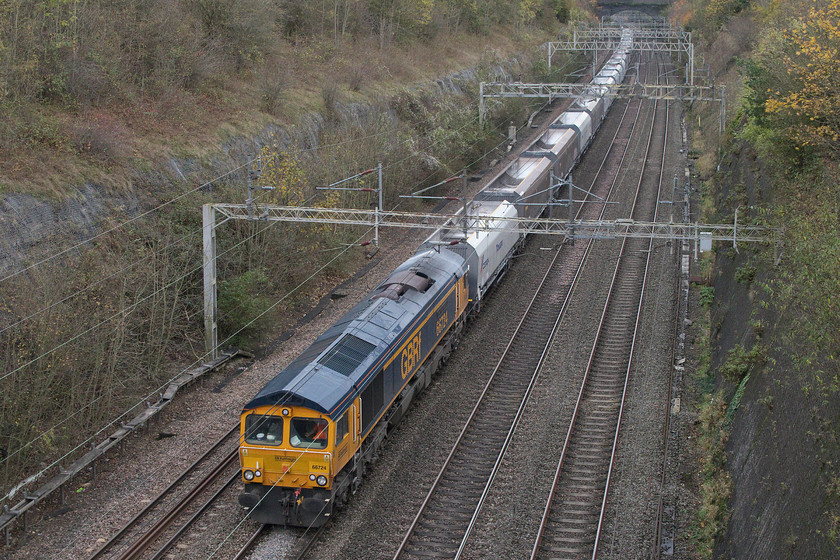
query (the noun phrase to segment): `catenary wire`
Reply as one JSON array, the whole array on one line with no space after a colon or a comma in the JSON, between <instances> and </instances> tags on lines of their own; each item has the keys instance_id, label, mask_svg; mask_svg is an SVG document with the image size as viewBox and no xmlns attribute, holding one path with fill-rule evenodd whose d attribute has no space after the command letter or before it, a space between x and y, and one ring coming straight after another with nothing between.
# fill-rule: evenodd
<instances>
[{"instance_id":1,"label":"catenary wire","mask_svg":"<svg viewBox=\"0 0 840 560\"><path fill-rule=\"evenodd\" d=\"M187 276L196 272L201 267L196 267L178 278L172 281L168 284L157 290L148 295L139 301L127 307L122 309L110 317L97 324L62 344L44 353L36 358L12 371L8 372L0 377L0 382L4 379L18 371L45 357L56 350L59 349L68 343L73 341L85 334L95 329L127 311L129 311L153 295L160 292L162 290L168 289L170 287ZM61 303L83 291L87 289L100 283L108 278L120 273L127 269L132 267L150 257L150 256L134 263L115 273L108 277L90 285L87 287L82 289L62 300L53 304L47 308L45 308L14 324L7 327L0 331L1 333L10 328L33 316L38 314L56 305ZM275 223L272 224L253 234L247 238L241 241L225 251L220 256L221 256L242 245L242 244L265 231ZM467 167L479 161L494 150L505 143L507 141L503 141L492 148L487 152L475 160L471 163L467 165ZM197 233L203 230L203 228L186 235L169 245L165 248L158 251L159 252L168 248ZM477 117L467 123L459 129L451 132L447 137L459 132L477 120ZM31 441L24 446L15 451L13 454L8 456L2 460L0 460L0 465L7 459L19 452L25 447L31 444L33 442ZM355 139L353 140L320 147L318 148L324 148L344 144L355 141L359 140L361 139ZM264 315L268 310L264 312L245 325L243 328L246 328L255 321ZM425 178L416 185L420 185L433 175L434 175L434 171ZM389 165L388 167L391 167L409 158L403 158L403 159ZM76 414L81 411L78 411L75 413L58 424L59 425ZM363 138L368 138L382 134L383 133L377 133L369 136ZM100 399L97 398L86 406L86 408L95 402ZM494 131L500 128L501 124L499 124L494 127ZM446 138L445 136L444 138L440 139L433 144L434 145ZM473 146L481 142L481 140L473 143L472 146ZM207 185L213 182L219 178L209 182L208 181ZM524 125L518 129L520 130L525 127ZM275 306L276 304L269 308L269 310ZM122 226L117 226L113 229L115 229ZM347 251L345 249L341 254ZM369 230L365 235L371 231ZM37 441L37 437L36 439L32 441ZM224 177L223 175L218 178ZM244 166L240 166L238 169ZM264 195L260 195L259 198ZM165 205L161 205L159 208ZM241 328L237 333L241 331ZM236 169L231 171L235 171Z\"/></svg>"},{"instance_id":2,"label":"catenary wire","mask_svg":"<svg viewBox=\"0 0 840 560\"><path fill-rule=\"evenodd\" d=\"M0 381L1 381L47 356L104 324L135 308L155 295L179 282L202 269L203 265L192 268L192 269L138 300L113 314L69 339L12 370L0 375ZM260 232L257 232L230 247L217 256L217 258L226 254L248 241Z\"/></svg>"},{"instance_id":3,"label":"catenary wire","mask_svg":"<svg viewBox=\"0 0 840 560\"><path fill-rule=\"evenodd\" d=\"M176 378L202 362L211 352L206 352L193 362L139 400L138 402L84 441L28 479L33 480L38 478L51 468L59 464L74 452L91 442L97 436L118 422L122 420L136 408L146 402L157 394ZM342 252L329 261L280 298L259 315L247 323L220 343L220 345L226 343L289 297L301 289L304 285L341 256ZM0 501L8 499L12 496L7 493ZM230 248L232 249L248 240L247 238L235 246ZM347 246L344 251L348 250L353 246ZM367 232L358 239L363 239ZM265 227L271 227L272 223Z\"/></svg>"},{"instance_id":4,"label":"catenary wire","mask_svg":"<svg viewBox=\"0 0 840 560\"><path fill-rule=\"evenodd\" d=\"M19 270L0 278L0 283L15 277L34 268L79 248L91 242L108 234L118 230L127 225L135 222L181 199L202 189L250 164L250 161L230 170L223 174L194 188L179 195L174 198L93 236L38 261Z\"/></svg>"},{"instance_id":5,"label":"catenary wire","mask_svg":"<svg viewBox=\"0 0 840 560\"><path fill-rule=\"evenodd\" d=\"M252 509L235 525L224 539L218 546L207 558L213 558L224 545L250 516ZM262 415L267 416L275 410L280 408L287 402L287 398L281 398L271 406L268 412ZM506 140L501 143L494 146L484 154L480 156L474 161L467 166L472 165L488 155L501 146L508 142ZM294 388L298 389L308 381L309 377L306 377L298 382ZM416 184L421 186L431 175ZM359 239L363 238L372 230L370 229ZM280 480L279 478L272 487L276 487ZM260 501L264 500L267 494L261 497ZM502 125L498 125L494 128L498 129ZM240 443L242 440L242 436L240 436ZM295 462L300 459L298 457ZM397 206L402 203L401 201Z\"/></svg>"},{"instance_id":6,"label":"catenary wire","mask_svg":"<svg viewBox=\"0 0 840 560\"><path fill-rule=\"evenodd\" d=\"M204 227L185 235L154 253L143 258L104 278L99 280L52 304L0 330L1 333L58 305L67 301L89 289L141 263L155 255L166 250L188 238L202 231ZM50 429L28 442L0 460L0 465L15 456L43 437L43 436L97 402L102 397L98 397L85 406L59 422ZM123 309L67 342L70 342L106 323L122 313L129 311L144 300L142 300ZM225 252L221 256L245 242L261 234L277 223L273 221L270 225L253 234ZM152 293L148 297L170 287L172 283L176 283L185 277L197 271L197 269L193 269L157 291ZM24 368L62 346L58 346L19 368ZM1 381L16 371L12 371L0 377ZM264 191L254 199L256 200L269 193ZM341 246L329 250L340 250Z\"/></svg>"},{"instance_id":7,"label":"catenary wire","mask_svg":"<svg viewBox=\"0 0 840 560\"><path fill-rule=\"evenodd\" d=\"M187 239L203 231L203 227L187 234L148 255L125 266L117 271L112 273L81 288L63 298L52 303L38 310L19 320L0 329L1 334L57 306L70 300L116 276L123 273L148 260L159 255L177 245Z\"/></svg>"},{"instance_id":8,"label":"catenary wire","mask_svg":"<svg viewBox=\"0 0 840 560\"><path fill-rule=\"evenodd\" d=\"M276 302L262 313L253 319L248 323L245 325L238 331L229 337L228 340L240 332L245 328L246 328L252 324L253 322L257 320L268 312L275 307L287 297L293 293L298 289L310 279L311 279L311 276L305 280L297 287L291 292L290 292L284 296L278 301ZM443 138L439 140L433 144L431 145L434 145L438 143L444 139L448 137L450 137L458 132L459 132L474 122L477 119L473 119L473 120L469 122L459 129L451 133L446 137ZM478 158L473 162L468 165L473 165L473 164L481 159L494 150L505 143L506 142L503 142L499 144L490 149L490 150L483 155ZM175 281L167 285L160 289L165 289L167 288L176 282L182 279L188 275L198 270L198 268L197 268L193 270L184 275ZM123 313L128 310L142 302L143 300L140 301L135 303L134 305L122 310L114 316L117 316L122 313ZM346 247L342 252L335 256L333 260L337 259L338 258L346 252L353 245L349 245L351 246ZM249 239L254 236L252 236L247 239L235 245L223 253L224 254L237 247ZM263 232L270 227L270 225L257 232L253 235L257 235ZM363 239L366 235L370 233L371 230L368 230L363 236L359 237L359 240ZM434 172L429 175L422 181L418 184L421 184L430 177L434 174ZM109 426L105 426L105 428L104 428L98 432L93 436L88 441L100 433ZM131 407L133 408L128 410L125 414L120 416L116 421L123 417L135 407ZM391 166L395 165L404 161L409 158L404 158L404 159L397 162L393 164L391 164ZM14 373L14 371L10 372L2 377L1 379L6 377L12 373ZM320 272L324 267L321 268L313 274L316 274ZM45 356L41 355L38 359L37 357L33 362ZM183 237L189 237L187 236L192 235L196 232L193 232L193 234L189 234ZM497 129L502 125L496 125L498 126L493 128ZM373 135L369 135L369 137L379 135L377 134ZM328 266L333 261L329 261L331 262L326 265L323 266ZM338 143L340 144L349 143L347 142L341 142L343 143ZM480 142L481 141L477 141L477 142L472 145L474 145ZM324 148L329 146L324 146L320 148ZM26 364L23 368L30 364ZM520 127L520 129L522 128L524 127ZM96 328L96 325L95 327L92 328ZM72 453L72 449L71 452L69 453ZM108 320L104 321L107 322L107 321ZM78 338L78 337L79 336L75 337ZM85 443L81 444L84 445L84 444ZM334 144L337 145L339 144ZM242 167L241 165L240 168ZM81 333L84 334L86 333ZM54 348L53 351L55 350ZM92 404L94 403L89 403ZM59 461L61 460L60 458Z\"/></svg>"}]
</instances>

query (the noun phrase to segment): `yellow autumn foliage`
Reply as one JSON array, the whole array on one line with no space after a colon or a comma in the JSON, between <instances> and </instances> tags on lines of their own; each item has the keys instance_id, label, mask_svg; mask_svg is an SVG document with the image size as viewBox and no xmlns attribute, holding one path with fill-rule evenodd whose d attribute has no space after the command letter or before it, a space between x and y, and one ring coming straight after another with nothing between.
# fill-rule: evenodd
<instances>
[{"instance_id":1,"label":"yellow autumn foliage","mask_svg":"<svg viewBox=\"0 0 840 560\"><path fill-rule=\"evenodd\" d=\"M261 148L260 157L262 167L260 181L261 185L275 188L266 195L263 201L284 205L299 205L305 200L305 176L301 164L294 155L270 145Z\"/></svg>"},{"instance_id":2,"label":"yellow autumn foliage","mask_svg":"<svg viewBox=\"0 0 840 560\"><path fill-rule=\"evenodd\" d=\"M784 34L790 48L783 58L783 63L796 88L791 91L770 91L765 106L766 113L793 118L801 124L790 131L794 139L804 145L826 146L837 152L840 148L840 0L830 0L826 2L814 2L805 15L797 19L795 24Z\"/></svg>"}]
</instances>

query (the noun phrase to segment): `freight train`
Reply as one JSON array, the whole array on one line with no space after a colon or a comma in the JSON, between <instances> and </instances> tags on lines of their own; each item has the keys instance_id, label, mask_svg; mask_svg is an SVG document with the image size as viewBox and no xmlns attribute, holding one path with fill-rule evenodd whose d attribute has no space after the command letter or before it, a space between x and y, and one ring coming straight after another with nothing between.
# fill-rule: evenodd
<instances>
[{"instance_id":1,"label":"freight train","mask_svg":"<svg viewBox=\"0 0 840 560\"><path fill-rule=\"evenodd\" d=\"M618 48L590 83L589 92L555 120L538 140L488 183L469 205L469 214L498 216L496 231L479 231L461 228L459 219L433 233L412 256L274 377L242 410L239 454L244 488L238 499L255 522L318 528L355 492L367 468L374 461L390 429L404 416L413 398L430 384L432 375L456 347L465 322L480 309L481 302L505 273L511 258L523 241L524 234L513 231L503 219L541 215L553 195L549 176L566 177L588 145L612 101L603 95L603 85L623 81L632 44L631 30L625 28Z\"/></svg>"}]
</instances>

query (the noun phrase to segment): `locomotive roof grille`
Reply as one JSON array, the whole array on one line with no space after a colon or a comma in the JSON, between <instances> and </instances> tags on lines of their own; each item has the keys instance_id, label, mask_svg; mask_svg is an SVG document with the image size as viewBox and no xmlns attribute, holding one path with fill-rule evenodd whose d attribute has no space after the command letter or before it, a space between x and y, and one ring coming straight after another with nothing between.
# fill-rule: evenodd
<instances>
[{"instance_id":1,"label":"locomotive roof grille","mask_svg":"<svg viewBox=\"0 0 840 560\"><path fill-rule=\"evenodd\" d=\"M338 335L332 335L317 340L299 356L288 365L284 370L287 376L291 378L302 370L315 358L334 342L338 337Z\"/></svg>"},{"instance_id":2,"label":"locomotive roof grille","mask_svg":"<svg viewBox=\"0 0 840 560\"><path fill-rule=\"evenodd\" d=\"M360 365L375 348L374 345L353 335L348 334L342 338L336 346L327 354L318 360L318 363L346 376L350 376L355 369Z\"/></svg>"}]
</instances>

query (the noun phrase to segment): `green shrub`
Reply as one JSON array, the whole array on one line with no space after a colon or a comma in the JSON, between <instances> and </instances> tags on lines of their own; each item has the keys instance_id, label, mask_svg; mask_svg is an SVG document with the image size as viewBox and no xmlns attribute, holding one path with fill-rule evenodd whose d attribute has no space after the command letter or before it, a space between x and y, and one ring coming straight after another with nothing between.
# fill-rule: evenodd
<instances>
[{"instance_id":1,"label":"green shrub","mask_svg":"<svg viewBox=\"0 0 840 560\"><path fill-rule=\"evenodd\" d=\"M766 360L766 350L761 344L755 344L749 352L742 345L738 344L729 350L726 361L719 368L720 373L728 380L734 383L740 383L752 367L756 365L762 366Z\"/></svg>"},{"instance_id":2,"label":"green shrub","mask_svg":"<svg viewBox=\"0 0 840 560\"><path fill-rule=\"evenodd\" d=\"M219 327L221 335L220 340L232 335L231 344L241 344L261 331L267 324L267 315L259 315L268 308L271 303L269 299L263 295L269 283L266 274L260 269L253 269L219 283L218 298Z\"/></svg>"},{"instance_id":3,"label":"green shrub","mask_svg":"<svg viewBox=\"0 0 840 560\"><path fill-rule=\"evenodd\" d=\"M725 447L728 437L728 433L725 427L727 404L722 391L705 397L699 408L698 438L697 443L701 462L700 503L691 530L691 540L696 553L701 558L711 558L716 537L724 530L730 514L729 502L732 486L729 474L725 469L726 456Z\"/></svg>"},{"instance_id":4,"label":"green shrub","mask_svg":"<svg viewBox=\"0 0 840 560\"><path fill-rule=\"evenodd\" d=\"M736 282L744 284L750 284L755 277L757 271L756 267L749 265L745 265L738 268L735 273L735 278Z\"/></svg>"},{"instance_id":5,"label":"green shrub","mask_svg":"<svg viewBox=\"0 0 840 560\"><path fill-rule=\"evenodd\" d=\"M700 303L701 307L708 309L714 302L715 290L713 286L705 286L700 289L699 295Z\"/></svg>"}]
</instances>

